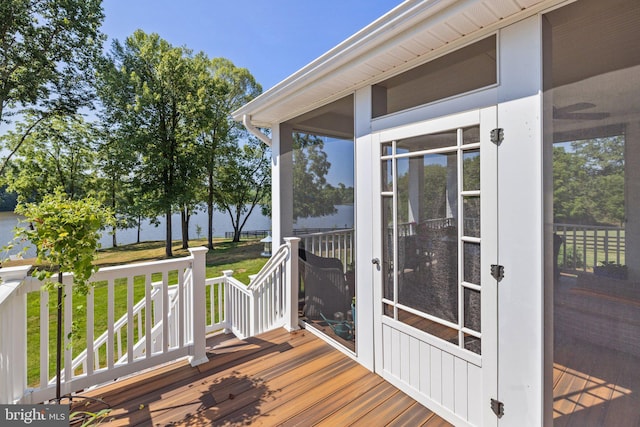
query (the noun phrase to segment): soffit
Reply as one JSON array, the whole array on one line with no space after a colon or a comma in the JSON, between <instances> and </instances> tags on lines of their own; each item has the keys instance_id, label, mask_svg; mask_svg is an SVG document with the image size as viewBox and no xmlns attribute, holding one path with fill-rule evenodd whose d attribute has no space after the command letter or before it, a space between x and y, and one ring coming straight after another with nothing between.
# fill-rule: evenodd
<instances>
[{"instance_id":1,"label":"soffit","mask_svg":"<svg viewBox=\"0 0 640 427\"><path fill-rule=\"evenodd\" d=\"M281 123L352 93L357 89L376 83L443 54L503 25L535 12L554 1L546 0L407 0L385 15L233 113L234 119L240 121L244 115L249 115L253 124L262 127L270 127L275 123Z\"/></svg>"}]
</instances>

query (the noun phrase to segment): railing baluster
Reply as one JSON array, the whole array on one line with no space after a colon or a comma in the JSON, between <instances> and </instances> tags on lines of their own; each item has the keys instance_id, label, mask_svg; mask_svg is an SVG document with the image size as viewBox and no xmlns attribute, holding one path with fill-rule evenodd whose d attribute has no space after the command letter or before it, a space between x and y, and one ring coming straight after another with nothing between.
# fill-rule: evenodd
<instances>
[{"instance_id":1,"label":"railing baluster","mask_svg":"<svg viewBox=\"0 0 640 427\"><path fill-rule=\"evenodd\" d=\"M161 341L162 343L162 347L161 349L162 353L167 353L168 350L171 344L169 338L169 322L168 318L169 312L168 280L168 271L164 271L162 274L162 293L161 291L162 299L161 309L162 333Z\"/></svg>"},{"instance_id":2,"label":"railing baluster","mask_svg":"<svg viewBox=\"0 0 640 427\"><path fill-rule=\"evenodd\" d=\"M87 303L86 307L86 344L87 354L86 361L83 365L83 373L89 375L93 374L95 364L94 359L95 356L94 349L94 290L91 286L86 296Z\"/></svg>"},{"instance_id":3,"label":"railing baluster","mask_svg":"<svg viewBox=\"0 0 640 427\"><path fill-rule=\"evenodd\" d=\"M64 362L64 371L61 375L64 379L62 390L63 395L68 393L72 390L68 387L74 375L72 368L72 346L70 336L72 330L73 300L73 296L72 283L67 282L63 285L64 293L64 309L64 324L62 342L63 342Z\"/></svg>"},{"instance_id":4,"label":"railing baluster","mask_svg":"<svg viewBox=\"0 0 640 427\"><path fill-rule=\"evenodd\" d=\"M135 339L134 334L134 315L133 311L134 301L134 277L127 277L127 363L132 363L134 360L134 351L133 353ZM140 315L138 315L138 322L140 322ZM138 331L138 337L140 334Z\"/></svg>"},{"instance_id":5,"label":"railing baluster","mask_svg":"<svg viewBox=\"0 0 640 427\"><path fill-rule=\"evenodd\" d=\"M145 276L145 328L144 332L145 344L145 358L150 359L152 355L152 338L151 334L152 324L152 308L151 287L152 289L151 273L147 273Z\"/></svg>"},{"instance_id":6,"label":"railing baluster","mask_svg":"<svg viewBox=\"0 0 640 427\"><path fill-rule=\"evenodd\" d=\"M114 307L115 303L114 280L113 278L110 278L107 283L108 290L107 301L107 324L108 328L107 339L106 353L107 367L110 371L114 366Z\"/></svg>"},{"instance_id":7,"label":"railing baluster","mask_svg":"<svg viewBox=\"0 0 640 427\"><path fill-rule=\"evenodd\" d=\"M49 367L49 357L50 359L49 345L49 291L41 288L40 293L40 387L45 387L48 383L50 378Z\"/></svg>"}]
</instances>

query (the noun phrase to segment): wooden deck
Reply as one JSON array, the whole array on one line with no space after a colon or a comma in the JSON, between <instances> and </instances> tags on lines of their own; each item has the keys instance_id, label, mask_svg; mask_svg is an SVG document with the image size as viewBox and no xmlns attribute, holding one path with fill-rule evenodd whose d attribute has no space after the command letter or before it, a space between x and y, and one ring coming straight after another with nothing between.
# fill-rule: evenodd
<instances>
[{"instance_id":1,"label":"wooden deck","mask_svg":"<svg viewBox=\"0 0 640 427\"><path fill-rule=\"evenodd\" d=\"M445 426L449 424L399 390L307 331L302 330L290 333L280 329L243 341L230 336L220 335L210 339L209 362L194 369L185 361L164 366L102 387L82 395L102 399L113 408L103 424L110 426L212 426L241 425L264 426L341 426L356 425L395 426ZM105 407L88 400L84 401L74 401L74 410L96 411Z\"/></svg>"},{"instance_id":2,"label":"wooden deck","mask_svg":"<svg viewBox=\"0 0 640 427\"><path fill-rule=\"evenodd\" d=\"M554 426L640 426L640 358L621 352L575 340L556 345L554 369Z\"/></svg>"}]
</instances>

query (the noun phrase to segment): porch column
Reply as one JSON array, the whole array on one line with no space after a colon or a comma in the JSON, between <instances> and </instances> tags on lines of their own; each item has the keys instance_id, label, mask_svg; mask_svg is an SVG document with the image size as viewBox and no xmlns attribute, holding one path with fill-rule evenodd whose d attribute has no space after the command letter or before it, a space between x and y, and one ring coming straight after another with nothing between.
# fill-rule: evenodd
<instances>
[{"instance_id":1,"label":"porch column","mask_svg":"<svg viewBox=\"0 0 640 427\"><path fill-rule=\"evenodd\" d=\"M632 281L640 281L640 264L636 261L640 260L640 145L640 122L633 122L626 125L625 140L625 215L626 219L625 230L625 239L626 251L624 264L626 264L628 269L628 279Z\"/></svg>"},{"instance_id":2,"label":"porch column","mask_svg":"<svg viewBox=\"0 0 640 427\"><path fill-rule=\"evenodd\" d=\"M274 251L284 242L284 237L289 237L293 235L293 180L292 176L293 170L293 129L291 125L282 123L272 127L272 236L274 244Z\"/></svg>"},{"instance_id":3,"label":"porch column","mask_svg":"<svg viewBox=\"0 0 640 427\"><path fill-rule=\"evenodd\" d=\"M193 258L192 269L192 284L191 301L192 325L193 349L190 355L189 359L191 366L197 366L208 361L206 353L206 293L205 289L206 273L206 255L209 250L205 247L197 247L188 249Z\"/></svg>"},{"instance_id":4,"label":"porch column","mask_svg":"<svg viewBox=\"0 0 640 427\"><path fill-rule=\"evenodd\" d=\"M23 291L24 282L31 265L15 267L5 267L0 270L0 324L3 328L0 337L0 397L0 404L11 404L22 398L27 388L27 292Z\"/></svg>"},{"instance_id":5,"label":"porch column","mask_svg":"<svg viewBox=\"0 0 640 427\"><path fill-rule=\"evenodd\" d=\"M299 261L298 254L298 247L300 238L296 237L288 237L284 239L289 249L289 254L285 266L286 270L285 277L286 282L285 285L286 290L285 301L285 305L287 312L285 322L285 328L289 331L299 329L298 322L299 277L298 270L298 265Z\"/></svg>"}]
</instances>

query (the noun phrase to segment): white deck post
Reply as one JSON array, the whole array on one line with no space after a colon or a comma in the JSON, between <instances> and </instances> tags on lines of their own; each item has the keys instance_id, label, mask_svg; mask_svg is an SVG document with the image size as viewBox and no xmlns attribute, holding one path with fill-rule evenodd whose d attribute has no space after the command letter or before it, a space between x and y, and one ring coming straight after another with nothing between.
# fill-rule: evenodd
<instances>
[{"instance_id":1,"label":"white deck post","mask_svg":"<svg viewBox=\"0 0 640 427\"><path fill-rule=\"evenodd\" d=\"M192 302L192 318L193 348L190 358L190 362L191 366L197 366L208 361L206 353L206 294L205 290L206 272L206 256L208 249L204 247L189 248L190 253L193 258L192 271Z\"/></svg>"},{"instance_id":2,"label":"white deck post","mask_svg":"<svg viewBox=\"0 0 640 427\"><path fill-rule=\"evenodd\" d=\"M27 371L26 367L27 353L26 343L27 338L26 317L26 293L20 289L31 265L16 267L7 267L0 269L0 323L2 330L0 337L0 392L0 404L12 404L21 398L27 388Z\"/></svg>"},{"instance_id":3,"label":"white deck post","mask_svg":"<svg viewBox=\"0 0 640 427\"><path fill-rule=\"evenodd\" d=\"M298 247L300 238L296 237L289 237L284 239L289 249L289 255L286 261L286 270L285 275L286 285L285 306L288 311L286 318L285 328L290 332L299 328L298 321L298 296L299 286L298 263Z\"/></svg>"}]
</instances>

